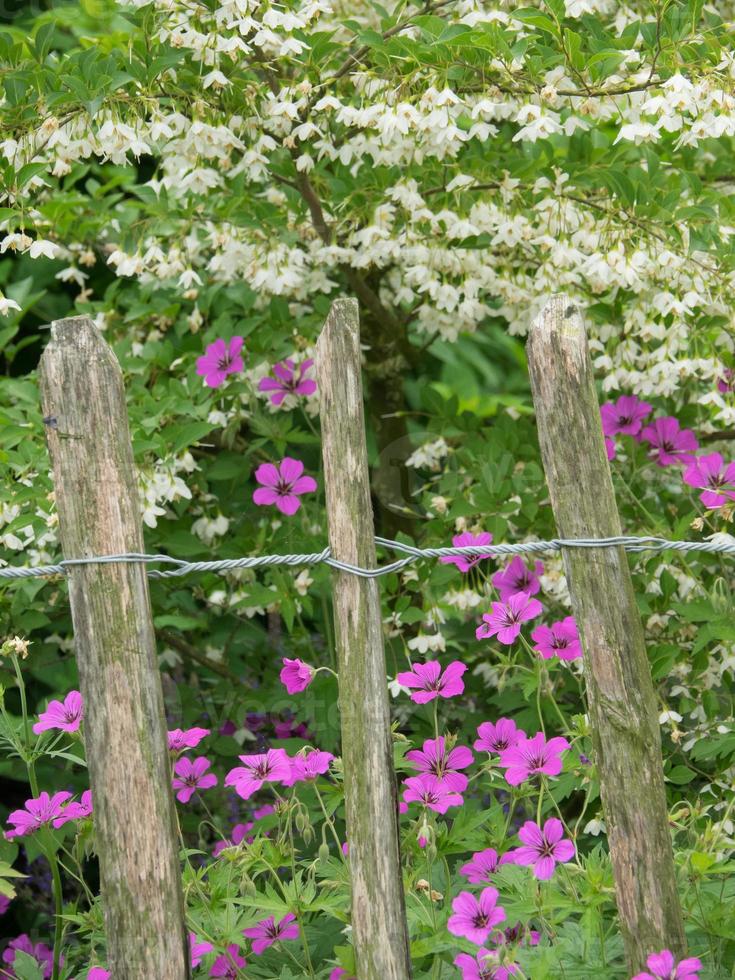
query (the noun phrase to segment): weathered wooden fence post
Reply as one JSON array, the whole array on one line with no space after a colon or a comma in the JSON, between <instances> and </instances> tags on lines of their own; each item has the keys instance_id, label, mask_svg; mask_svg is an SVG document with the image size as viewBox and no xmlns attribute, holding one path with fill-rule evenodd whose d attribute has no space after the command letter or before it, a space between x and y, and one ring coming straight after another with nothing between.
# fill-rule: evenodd
<instances>
[{"instance_id":1,"label":"weathered wooden fence post","mask_svg":"<svg viewBox=\"0 0 735 980\"><path fill-rule=\"evenodd\" d=\"M173 798L167 750L164 710L145 567L141 564L82 564L69 571L69 590L81 689L85 703L85 739L93 802L108 946L108 965L115 980L186 980L190 974ZM53 322L50 341L40 362L40 386L55 487L61 545L65 559L144 551L138 495L121 370L113 352L88 318L78 317Z\"/></svg>"},{"instance_id":2,"label":"weathered wooden fence post","mask_svg":"<svg viewBox=\"0 0 735 980\"><path fill-rule=\"evenodd\" d=\"M334 578L334 617L339 670L339 690L347 831L352 882L352 927L358 980L408 980L411 970L398 839L397 804L379 591L376 580L337 571ZM336 559L369 568L376 564L363 409L358 303L353 299L340 299L333 303L315 351L320 394L323 455L330 549Z\"/></svg>"},{"instance_id":3,"label":"weathered wooden fence post","mask_svg":"<svg viewBox=\"0 0 735 980\"><path fill-rule=\"evenodd\" d=\"M666 802L658 715L644 637L626 556L622 547L593 549L566 548L562 554L582 643L591 728L615 879L618 910L631 972L643 968L647 954L665 948L681 954L686 944L677 888ZM558 531L562 538L619 537L621 528L601 427L599 407L585 329L580 312L566 296L552 297L532 326L527 350L543 463Z\"/></svg>"}]
</instances>

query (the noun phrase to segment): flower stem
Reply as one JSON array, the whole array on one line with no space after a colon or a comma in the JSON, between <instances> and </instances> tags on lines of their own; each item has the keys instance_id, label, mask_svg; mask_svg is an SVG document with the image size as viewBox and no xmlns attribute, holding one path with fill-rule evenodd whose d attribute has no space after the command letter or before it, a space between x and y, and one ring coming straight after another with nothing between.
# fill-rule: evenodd
<instances>
[{"instance_id":1,"label":"flower stem","mask_svg":"<svg viewBox=\"0 0 735 980\"><path fill-rule=\"evenodd\" d=\"M63 912L63 900L62 885L57 858L50 846L46 855L51 869L55 910L55 928L54 939L52 980L58 980L60 973L60 961L63 926L62 916Z\"/></svg>"},{"instance_id":2,"label":"flower stem","mask_svg":"<svg viewBox=\"0 0 735 980\"><path fill-rule=\"evenodd\" d=\"M35 769L35 764L33 760L30 756L30 731L26 697L25 686L17 655L12 653L11 658L13 664L20 696L24 733L24 756L28 755L24 759L27 769L31 788L34 798L39 797L39 789Z\"/></svg>"}]
</instances>

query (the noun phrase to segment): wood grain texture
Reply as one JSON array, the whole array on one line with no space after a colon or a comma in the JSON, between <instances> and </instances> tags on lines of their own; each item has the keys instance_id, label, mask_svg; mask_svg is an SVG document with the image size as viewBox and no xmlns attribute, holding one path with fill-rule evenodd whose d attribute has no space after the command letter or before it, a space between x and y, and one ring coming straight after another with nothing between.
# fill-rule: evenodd
<instances>
[{"instance_id":1,"label":"wood grain texture","mask_svg":"<svg viewBox=\"0 0 735 980\"><path fill-rule=\"evenodd\" d=\"M564 564L584 653L584 668L594 749L615 879L617 903L631 973L644 967L647 954L667 947L678 955L685 950L685 938L676 881L665 794L658 713L645 643L626 554L622 548L564 549ZM606 451L584 323L578 309L564 295L552 298L532 326L527 350L542 456L559 535L564 538L617 536L622 533Z\"/></svg>"},{"instance_id":2,"label":"wood grain texture","mask_svg":"<svg viewBox=\"0 0 735 980\"><path fill-rule=\"evenodd\" d=\"M347 833L352 884L352 927L358 977L362 980L406 980L411 974L398 839L397 804L380 602L377 581L337 571L334 576L334 612L338 665ZM317 344L316 362L320 396L324 472L330 548L336 559L373 568L376 560L363 411L358 306L354 299L335 300Z\"/></svg>"},{"instance_id":3,"label":"wood grain texture","mask_svg":"<svg viewBox=\"0 0 735 980\"><path fill-rule=\"evenodd\" d=\"M69 590L81 691L85 702L85 740L94 808L94 818L108 946L108 966L115 980L186 980L190 975L174 807L166 739L166 726L145 566L129 564L83 565L69 571ZM65 558L143 551L143 537L122 375L114 353L87 317L55 321L39 368L43 413L55 420L45 427L52 464L62 550Z\"/></svg>"}]
</instances>

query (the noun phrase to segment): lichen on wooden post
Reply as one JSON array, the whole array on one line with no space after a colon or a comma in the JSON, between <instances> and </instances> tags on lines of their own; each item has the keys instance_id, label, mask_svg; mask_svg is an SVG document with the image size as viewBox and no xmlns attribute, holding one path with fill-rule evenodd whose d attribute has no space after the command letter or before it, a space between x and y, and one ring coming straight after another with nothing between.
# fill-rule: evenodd
<instances>
[{"instance_id":1,"label":"lichen on wooden post","mask_svg":"<svg viewBox=\"0 0 735 980\"><path fill-rule=\"evenodd\" d=\"M187 980L190 971L164 710L145 566L141 564L82 564L69 570L69 591L81 690L85 703L85 741L94 808L94 820L108 948L108 966L115 980ZM65 559L144 551L140 509L121 370L113 352L88 317L77 317L53 322L50 341L40 361L40 387L55 488L61 544Z\"/></svg>"},{"instance_id":2,"label":"lichen on wooden post","mask_svg":"<svg viewBox=\"0 0 735 980\"><path fill-rule=\"evenodd\" d=\"M338 571L334 575L334 617L339 670L339 702L341 719L347 832L352 885L352 932L359 980L406 980L411 974L398 839L397 804L379 591L377 581ZM354 299L340 299L333 303L316 348L329 543L334 558L367 568L375 566L374 528L370 495L362 394L358 304Z\"/></svg>"},{"instance_id":3,"label":"lichen on wooden post","mask_svg":"<svg viewBox=\"0 0 735 980\"><path fill-rule=\"evenodd\" d=\"M593 743L615 880L618 911L631 973L644 966L646 955L666 947L678 955L684 951L685 939L668 821L658 715L643 630L626 555L622 547L593 549L563 548L565 568L584 653L584 670ZM530 376L546 478L558 531L562 538L619 537L621 528L601 426L599 406L583 320L575 305L564 295L552 297L533 324L527 346Z\"/></svg>"}]
</instances>

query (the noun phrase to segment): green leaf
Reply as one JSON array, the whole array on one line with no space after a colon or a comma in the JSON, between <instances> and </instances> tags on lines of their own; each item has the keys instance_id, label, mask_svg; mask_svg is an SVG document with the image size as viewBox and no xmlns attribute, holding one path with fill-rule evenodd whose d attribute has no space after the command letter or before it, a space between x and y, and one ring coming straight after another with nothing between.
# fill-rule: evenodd
<instances>
[{"instance_id":1,"label":"green leaf","mask_svg":"<svg viewBox=\"0 0 735 980\"><path fill-rule=\"evenodd\" d=\"M13 962L13 972L17 980L43 980L44 974L43 970L35 958L21 950L16 950Z\"/></svg>"},{"instance_id":2,"label":"green leaf","mask_svg":"<svg viewBox=\"0 0 735 980\"><path fill-rule=\"evenodd\" d=\"M56 26L53 22L49 22L42 25L36 33L33 43L36 57L39 62L43 62L51 47L53 39L56 30Z\"/></svg>"},{"instance_id":3,"label":"green leaf","mask_svg":"<svg viewBox=\"0 0 735 980\"><path fill-rule=\"evenodd\" d=\"M26 183L36 176L47 173L48 169L48 165L44 163L30 163L23 166L17 173L16 178L18 186L22 188Z\"/></svg>"},{"instance_id":4,"label":"green leaf","mask_svg":"<svg viewBox=\"0 0 735 980\"><path fill-rule=\"evenodd\" d=\"M512 17L521 21L526 24L533 26L553 34L558 35L558 28L556 22L546 14L536 9L530 8L523 8L512 13Z\"/></svg>"},{"instance_id":5,"label":"green leaf","mask_svg":"<svg viewBox=\"0 0 735 980\"><path fill-rule=\"evenodd\" d=\"M687 767L682 765L680 765L673 768L666 776L667 780L677 785L684 785L690 782L695 778L697 774Z\"/></svg>"}]
</instances>

